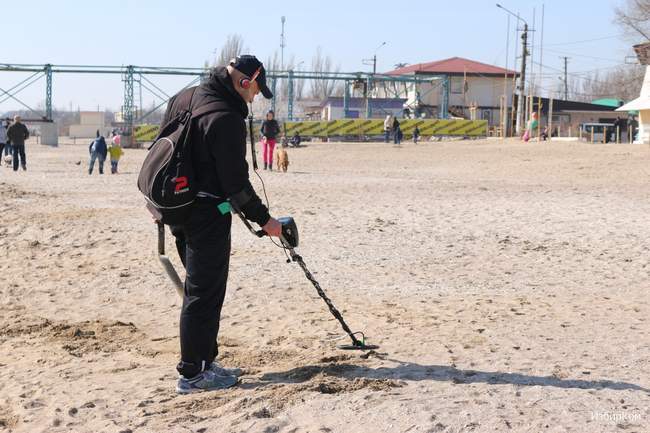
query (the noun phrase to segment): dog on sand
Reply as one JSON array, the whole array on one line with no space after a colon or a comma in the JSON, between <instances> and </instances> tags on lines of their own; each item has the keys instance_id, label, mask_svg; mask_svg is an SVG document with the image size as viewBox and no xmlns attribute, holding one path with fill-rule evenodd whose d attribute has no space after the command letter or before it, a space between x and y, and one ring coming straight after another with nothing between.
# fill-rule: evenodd
<instances>
[{"instance_id":1,"label":"dog on sand","mask_svg":"<svg viewBox=\"0 0 650 433\"><path fill-rule=\"evenodd\" d=\"M289 164L288 152L283 148L278 148L276 151L276 167L284 172L287 172Z\"/></svg>"}]
</instances>

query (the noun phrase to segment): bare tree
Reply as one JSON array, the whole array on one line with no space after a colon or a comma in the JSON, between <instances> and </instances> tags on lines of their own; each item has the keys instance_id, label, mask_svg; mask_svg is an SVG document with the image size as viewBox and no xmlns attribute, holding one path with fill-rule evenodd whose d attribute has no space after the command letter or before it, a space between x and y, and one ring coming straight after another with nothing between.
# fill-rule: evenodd
<instances>
[{"instance_id":1,"label":"bare tree","mask_svg":"<svg viewBox=\"0 0 650 433\"><path fill-rule=\"evenodd\" d=\"M288 97L288 80L282 80L280 84L280 93L285 101ZM285 65L284 65L286 70L293 70L295 62L295 57L293 54L289 59L285 61ZM295 92L296 80L293 80L294 90L294 95L295 97Z\"/></svg>"},{"instance_id":2,"label":"bare tree","mask_svg":"<svg viewBox=\"0 0 650 433\"><path fill-rule=\"evenodd\" d=\"M577 101L582 101L586 102L587 98L581 93L581 83L579 79L574 76L569 76L567 83L567 90L568 100ZM563 98L564 92L564 87L562 83L562 89L561 94Z\"/></svg>"},{"instance_id":3,"label":"bare tree","mask_svg":"<svg viewBox=\"0 0 650 433\"><path fill-rule=\"evenodd\" d=\"M335 89L335 81L323 74L320 78L314 79L311 80L311 96L314 98L322 98L324 99L332 95ZM339 72L340 68L338 65L335 69L333 66L331 57L324 55L321 47L318 47L311 63L312 71L318 73Z\"/></svg>"},{"instance_id":4,"label":"bare tree","mask_svg":"<svg viewBox=\"0 0 650 433\"><path fill-rule=\"evenodd\" d=\"M588 101L600 98L616 98L628 101L638 97L640 88L642 84L645 68L638 65L625 65L603 74L597 72L583 79L582 86L582 100Z\"/></svg>"},{"instance_id":5,"label":"bare tree","mask_svg":"<svg viewBox=\"0 0 650 433\"><path fill-rule=\"evenodd\" d=\"M268 76L269 71L276 71L280 70L280 61L277 49L272 56L268 56L264 64L265 69L267 72L267 84L272 91L274 91L274 98L276 102L275 111L276 118L281 118L283 110L282 95L278 93L278 90L281 86L281 80L277 79L274 90L274 86L273 79ZM258 98L255 103L264 109L262 111L270 110L272 102L263 98Z\"/></svg>"},{"instance_id":6,"label":"bare tree","mask_svg":"<svg viewBox=\"0 0 650 433\"><path fill-rule=\"evenodd\" d=\"M274 70L276 71L280 69L280 62L277 50L276 51L274 51L272 58L271 56L267 57L266 62L265 60L264 66L267 71Z\"/></svg>"},{"instance_id":7,"label":"bare tree","mask_svg":"<svg viewBox=\"0 0 650 433\"><path fill-rule=\"evenodd\" d=\"M650 0L626 0L624 7L616 7L614 11L615 13L615 17L614 21L626 31L633 31L641 35L646 40L650 40Z\"/></svg>"},{"instance_id":8,"label":"bare tree","mask_svg":"<svg viewBox=\"0 0 650 433\"><path fill-rule=\"evenodd\" d=\"M302 79L296 79L295 82L294 86L295 90L295 96L297 100L303 99L304 97L304 89L306 80ZM300 65L299 64L296 70L301 71ZM292 63L294 62L293 55L292 57Z\"/></svg>"},{"instance_id":9,"label":"bare tree","mask_svg":"<svg viewBox=\"0 0 650 433\"><path fill-rule=\"evenodd\" d=\"M244 52L244 41L242 36L238 34L229 34L221 49L219 56L216 61L216 66L226 66L233 59Z\"/></svg>"},{"instance_id":10,"label":"bare tree","mask_svg":"<svg viewBox=\"0 0 650 433\"><path fill-rule=\"evenodd\" d=\"M268 77L268 71L279 71L281 66L280 65L280 61L277 49L273 54L273 57L269 56L264 64L265 69L267 72L267 84L272 88L272 79ZM278 78L278 82L276 82L276 91L275 98L276 96L276 101L280 99L277 93L277 89L282 87L282 83ZM280 84L280 86L277 85Z\"/></svg>"}]
</instances>

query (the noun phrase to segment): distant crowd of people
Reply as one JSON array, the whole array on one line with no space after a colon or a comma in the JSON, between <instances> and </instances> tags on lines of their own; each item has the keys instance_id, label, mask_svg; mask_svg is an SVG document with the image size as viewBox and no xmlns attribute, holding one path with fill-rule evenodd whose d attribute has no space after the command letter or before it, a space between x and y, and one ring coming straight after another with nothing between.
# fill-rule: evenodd
<instances>
[{"instance_id":1,"label":"distant crowd of people","mask_svg":"<svg viewBox=\"0 0 650 433\"><path fill-rule=\"evenodd\" d=\"M22 121L21 116L17 115L13 117L13 122L5 121L0 121L0 165L12 166L13 171L18 171L20 167L25 172L27 169L25 142L30 136L29 130ZM99 174L104 174L104 164L108 155L110 158L111 174L117 174L119 161L124 152L121 146L121 137L118 131L114 130L111 134L111 144L107 145L106 140L98 130L96 134L96 138L90 143L89 148L90 159L89 162L88 173L92 174L96 161L98 164Z\"/></svg>"}]
</instances>

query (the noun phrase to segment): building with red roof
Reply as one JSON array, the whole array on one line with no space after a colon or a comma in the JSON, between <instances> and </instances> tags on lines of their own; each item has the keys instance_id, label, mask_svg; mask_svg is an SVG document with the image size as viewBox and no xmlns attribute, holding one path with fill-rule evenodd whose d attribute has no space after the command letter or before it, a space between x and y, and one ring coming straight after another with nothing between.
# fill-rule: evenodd
<instances>
[{"instance_id":1,"label":"building with red roof","mask_svg":"<svg viewBox=\"0 0 650 433\"><path fill-rule=\"evenodd\" d=\"M429 117L440 117L444 92L448 92L448 109L450 115L468 118L485 119L492 126L500 126L504 112L510 114L513 98L513 91L518 73L512 70L460 57L453 57L447 59L405 66L385 73L385 75L414 75L423 77L423 82L415 86L402 87L394 96L406 98L408 107L413 109L417 114Z\"/></svg>"},{"instance_id":2,"label":"building with red roof","mask_svg":"<svg viewBox=\"0 0 650 433\"><path fill-rule=\"evenodd\" d=\"M441 74L461 76L465 74L472 76L498 76L503 77L507 75L511 77L518 72L472 60L459 57L453 57L447 59L405 66L386 73L386 75L410 75L417 74L422 75Z\"/></svg>"}]
</instances>

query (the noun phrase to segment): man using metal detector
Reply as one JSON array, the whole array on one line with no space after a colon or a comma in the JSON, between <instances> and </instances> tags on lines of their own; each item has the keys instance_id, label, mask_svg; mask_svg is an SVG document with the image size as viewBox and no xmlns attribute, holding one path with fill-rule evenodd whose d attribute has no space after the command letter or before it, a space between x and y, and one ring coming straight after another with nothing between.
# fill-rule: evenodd
<instances>
[{"instance_id":1,"label":"man using metal detector","mask_svg":"<svg viewBox=\"0 0 650 433\"><path fill-rule=\"evenodd\" d=\"M182 225L172 225L171 230L175 237L178 251L186 271L183 302L180 320L181 359L176 368L180 374L176 390L182 394L227 388L236 384L240 369L225 369L216 362L220 314L224 299L228 274L231 243L231 221L230 204L237 208L245 218L258 224L268 236L281 236L281 224L270 216L267 208L258 197L250 183L246 158L246 119L249 113L247 103L251 103L260 91L265 98L271 98L272 94L266 84L266 72L261 62L253 56L243 55L232 60L228 66L214 68L206 81L197 88L183 90L171 99L162 125L186 109L181 101L190 99L194 108L210 104L221 104L224 108L202 115L190 124L190 142L196 187L199 192L188 217ZM186 92L194 92L189 98Z\"/></svg>"}]
</instances>

